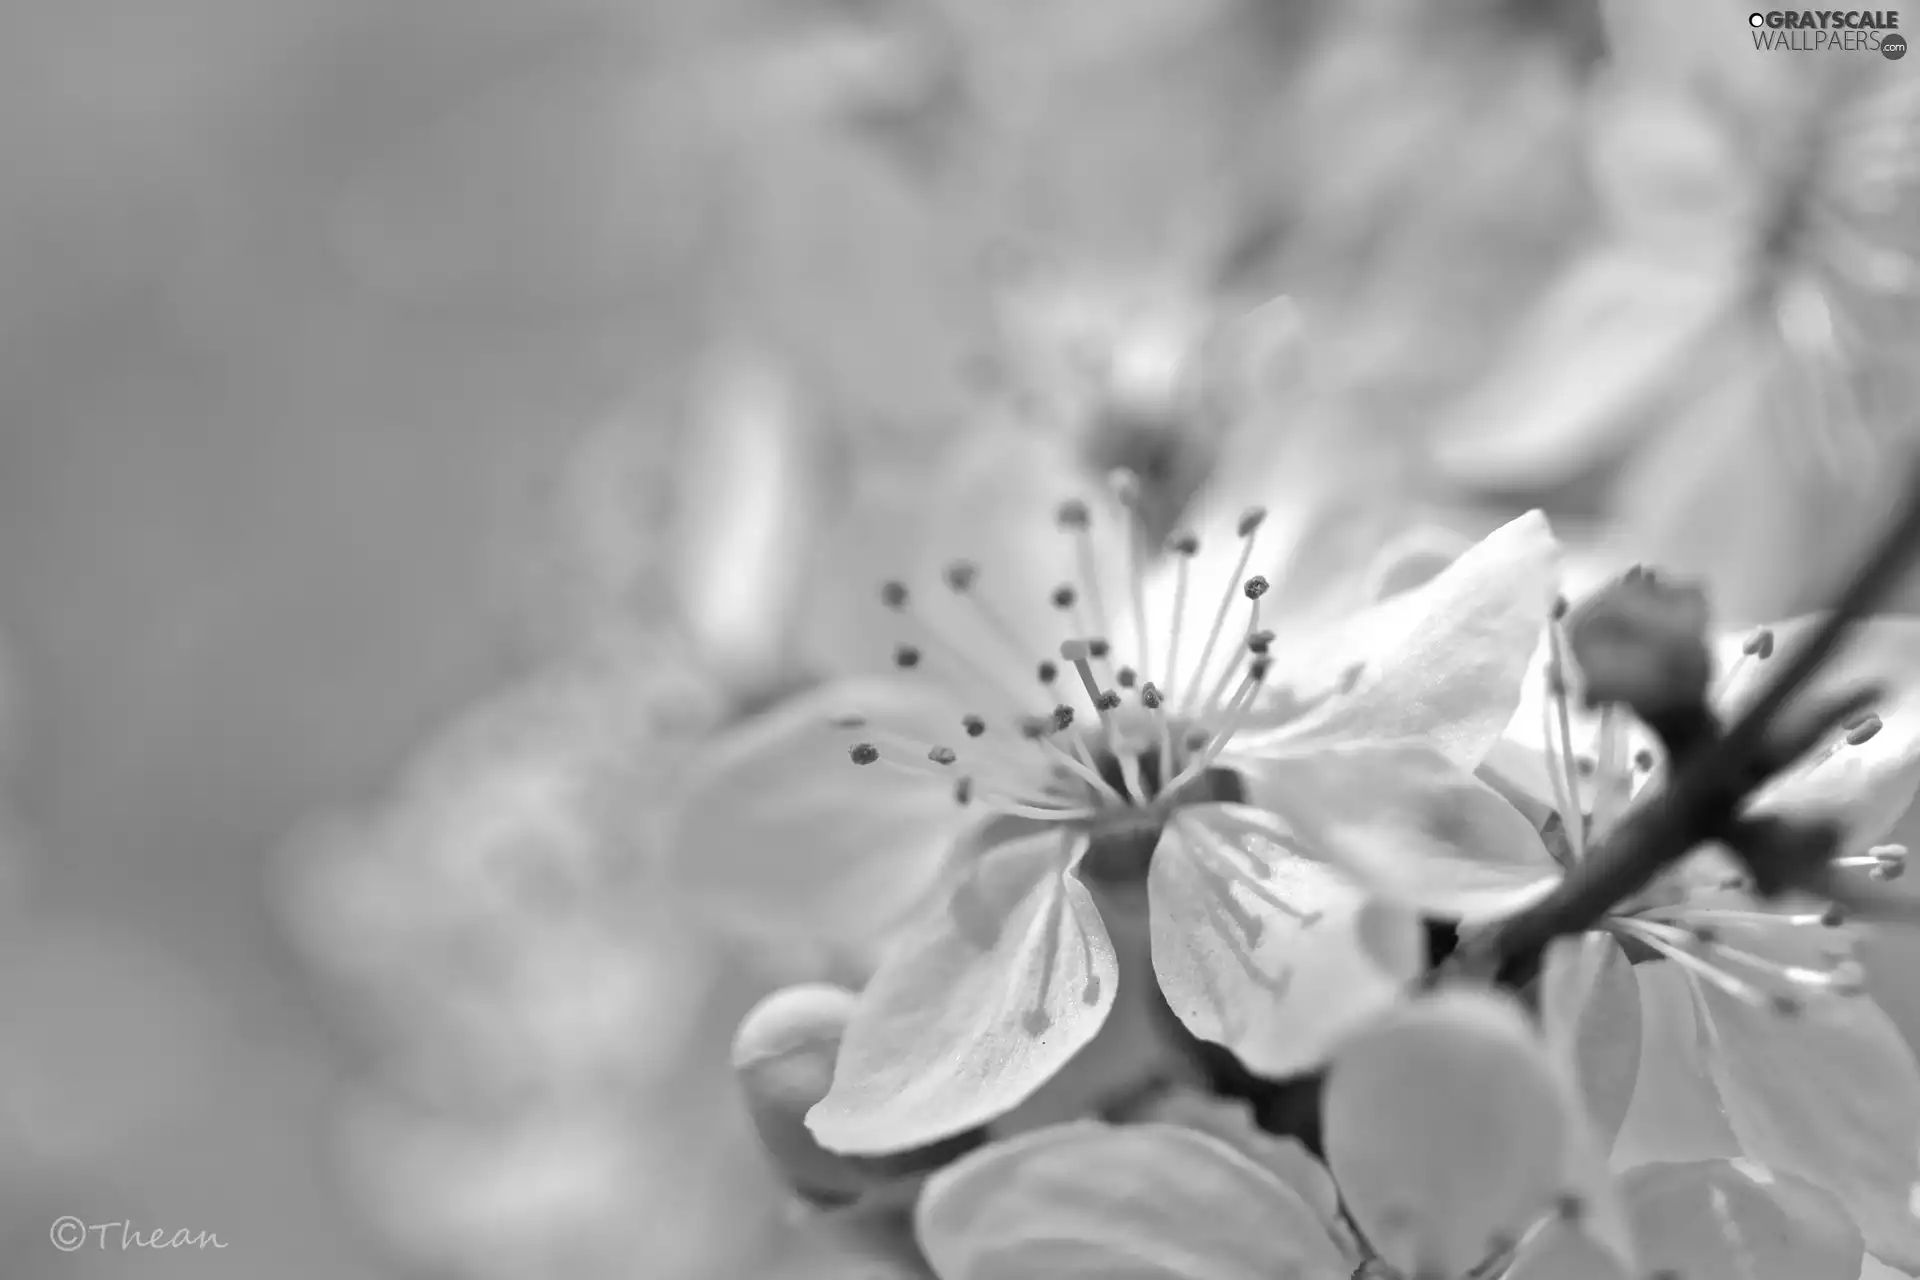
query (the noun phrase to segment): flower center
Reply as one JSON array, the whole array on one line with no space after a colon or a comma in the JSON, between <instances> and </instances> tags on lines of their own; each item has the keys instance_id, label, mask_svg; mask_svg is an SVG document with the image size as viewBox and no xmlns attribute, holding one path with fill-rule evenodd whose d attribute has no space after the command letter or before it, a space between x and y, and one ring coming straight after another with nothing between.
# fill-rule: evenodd
<instances>
[{"instance_id":1,"label":"flower center","mask_svg":"<svg viewBox=\"0 0 1920 1280\"><path fill-rule=\"evenodd\" d=\"M882 584L881 601L912 630L894 651L899 669L933 676L943 667L969 687L991 690L993 704L965 713L957 726L965 736L937 743L889 733L859 717L842 718L837 726L861 733L848 752L854 763L947 782L958 805L1060 826L1089 840L1086 872L1107 881L1143 877L1168 816L1181 805L1242 800L1240 777L1215 762L1244 723L1267 677L1272 633L1259 628L1260 601L1269 585L1262 576L1245 576L1265 512L1251 509L1238 522L1240 552L1230 577L1213 598L1212 622L1198 658L1181 662L1181 638L1198 538L1178 534L1165 548L1173 560L1173 620L1163 647L1150 642L1140 538L1116 539L1128 556L1131 620L1127 653L1115 652L1088 505L1069 500L1057 510L1057 526L1074 543L1079 574L1049 591L1049 602L1068 636L1055 653L1033 654L981 591L982 569L972 561L954 561L940 574L945 591L972 612L988 642L965 641L916 612L914 594L903 581ZM1140 489L1129 473L1116 473L1115 489L1138 532ZM993 673L1028 664L1036 679L1017 689Z\"/></svg>"}]
</instances>

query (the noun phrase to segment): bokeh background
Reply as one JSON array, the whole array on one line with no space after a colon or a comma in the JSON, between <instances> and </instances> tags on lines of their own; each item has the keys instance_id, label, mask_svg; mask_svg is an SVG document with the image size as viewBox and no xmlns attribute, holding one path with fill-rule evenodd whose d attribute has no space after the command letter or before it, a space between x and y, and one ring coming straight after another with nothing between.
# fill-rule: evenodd
<instances>
[{"instance_id":1,"label":"bokeh background","mask_svg":"<svg viewBox=\"0 0 1920 1280\"><path fill-rule=\"evenodd\" d=\"M854 495L909 506L951 444L998 414L1068 436L1094 465L1152 457L1173 506L1207 468L1220 424L1128 410L1102 356L1138 318L1249 317L1283 294L1289 339L1239 430L1319 440L1328 489L1367 509L1474 531L1535 502L1597 553L1649 555L1708 576L1735 623L1808 608L1882 513L1915 419L1920 62L1754 52L1741 7L1576 0L574 0L18 0L0 8L0 630L6 809L0 852L0 1269L10 1279L744 1277L781 1238L781 1209L732 1105L724 1045L756 994L833 960L719 935L680 910L652 873L652 826L688 744L809 677L795 618L834 574L830 515ZM57 1216L218 1233L224 1251L55 1253L45 1234ZM1920 1037L1919 948L1889 943L1881 995Z\"/></svg>"}]
</instances>

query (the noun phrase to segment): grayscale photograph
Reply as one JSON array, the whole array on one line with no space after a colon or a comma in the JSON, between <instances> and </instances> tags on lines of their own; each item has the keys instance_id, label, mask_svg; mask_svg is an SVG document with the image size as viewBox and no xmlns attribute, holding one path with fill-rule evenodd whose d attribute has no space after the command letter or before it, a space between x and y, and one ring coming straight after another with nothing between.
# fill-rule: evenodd
<instances>
[{"instance_id":1,"label":"grayscale photograph","mask_svg":"<svg viewBox=\"0 0 1920 1280\"><path fill-rule=\"evenodd\" d=\"M1920 7L1815 12L1687 0L18 0L0 4L0 1280L1920 1280L1920 878L1903 875L1920 831L1920 65Z\"/></svg>"}]
</instances>

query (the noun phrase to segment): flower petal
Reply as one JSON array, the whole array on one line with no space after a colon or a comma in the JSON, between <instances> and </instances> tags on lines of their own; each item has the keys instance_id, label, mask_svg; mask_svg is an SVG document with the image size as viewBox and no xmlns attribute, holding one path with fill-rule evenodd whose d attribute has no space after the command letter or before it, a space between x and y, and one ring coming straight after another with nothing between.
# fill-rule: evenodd
<instances>
[{"instance_id":1,"label":"flower petal","mask_svg":"<svg viewBox=\"0 0 1920 1280\"><path fill-rule=\"evenodd\" d=\"M1472 540L1454 530L1436 526L1423 525L1402 532L1374 557L1366 574L1368 600L1376 602L1386 600L1425 585L1430 582L1473 546Z\"/></svg>"},{"instance_id":2,"label":"flower petal","mask_svg":"<svg viewBox=\"0 0 1920 1280\"><path fill-rule=\"evenodd\" d=\"M1278 1077L1318 1066L1335 1041L1398 1001L1425 963L1424 937L1413 914L1374 900L1335 868L1296 855L1277 841L1281 833L1268 815L1240 805L1207 805L1178 810L1164 830L1149 870L1153 965L1169 1005L1194 1036L1230 1047L1253 1071Z\"/></svg>"},{"instance_id":3,"label":"flower petal","mask_svg":"<svg viewBox=\"0 0 1920 1280\"><path fill-rule=\"evenodd\" d=\"M1627 1172L1617 1184L1646 1275L1678 1275L1688 1280L1856 1280L1862 1269L1863 1249L1859 1231L1834 1196L1800 1180L1717 1160L1689 1163L1643 1165ZM1632 1280L1572 1229L1552 1223L1522 1248L1506 1280Z\"/></svg>"},{"instance_id":4,"label":"flower petal","mask_svg":"<svg viewBox=\"0 0 1920 1280\"><path fill-rule=\"evenodd\" d=\"M1059 833L1045 833L1014 840L986 852L977 873L944 909L926 913L888 955L865 992L841 1043L831 1092L809 1114L808 1123L824 1147L848 1154L880 1153L923 1145L990 1121L1028 1098L1097 1035L1114 1002L1118 966L1110 939L1085 885L1066 871L1070 856Z\"/></svg>"},{"instance_id":5,"label":"flower petal","mask_svg":"<svg viewBox=\"0 0 1920 1280\"><path fill-rule=\"evenodd\" d=\"M1920 1268L1920 1220L1912 1207L1920 1188L1920 1067L1894 1024L1866 998L1812 1001L1798 1017L1786 1018L1768 1008L1755 1008L1704 984L1695 984L1695 995L1709 1041L1708 1065L1733 1131L1747 1155L1775 1170L1798 1175L1837 1194L1849 1208L1874 1254L1905 1269Z\"/></svg>"},{"instance_id":6,"label":"flower petal","mask_svg":"<svg viewBox=\"0 0 1920 1280\"><path fill-rule=\"evenodd\" d=\"M1237 742L1230 763L1246 777L1249 801L1279 816L1301 847L1342 868L1380 896L1432 914L1473 920L1509 912L1548 893L1561 877L1537 832L1521 811L1426 742L1349 742L1300 753L1241 756Z\"/></svg>"},{"instance_id":7,"label":"flower petal","mask_svg":"<svg viewBox=\"0 0 1920 1280\"><path fill-rule=\"evenodd\" d=\"M830 685L801 695L726 734L708 748L685 781L661 846L668 850L676 883L724 918L744 921L755 928L857 941L883 932L932 887L967 818L953 800L951 783L915 777L880 765L861 769L850 762L847 749L868 731L836 727L834 718L857 714L899 735L932 744L960 737L959 712L932 691L906 682L862 681Z\"/></svg>"},{"instance_id":8,"label":"flower petal","mask_svg":"<svg viewBox=\"0 0 1920 1280\"><path fill-rule=\"evenodd\" d=\"M1337 1053L1329 1069L1323 1106L1325 1144L1330 1166L1355 1222L1383 1259L1406 1274L1457 1276L1511 1245L1562 1196L1573 1196L1598 1239L1624 1253L1630 1249L1578 1100L1518 1003L1492 992L1449 990L1406 1006L1359 1033Z\"/></svg>"},{"instance_id":9,"label":"flower petal","mask_svg":"<svg viewBox=\"0 0 1920 1280\"><path fill-rule=\"evenodd\" d=\"M978 1130L945 1143L884 1157L853 1157L825 1151L806 1124L806 1115L830 1090L839 1044L859 1001L854 992L824 984L801 984L773 992L750 1011L736 1032L732 1053L736 1082L763 1149L790 1187L817 1205L838 1205L856 1201L909 1204L919 1176L950 1161L983 1140Z\"/></svg>"},{"instance_id":10,"label":"flower petal","mask_svg":"<svg viewBox=\"0 0 1920 1280\"><path fill-rule=\"evenodd\" d=\"M1348 1235L1340 1212L1339 1193L1330 1172L1298 1139L1270 1134L1258 1126L1248 1103L1194 1090L1173 1090L1155 1097L1135 1115L1127 1118L1133 1122L1158 1122L1195 1130L1217 1139L1289 1186L1319 1217L1336 1239Z\"/></svg>"},{"instance_id":11,"label":"flower petal","mask_svg":"<svg viewBox=\"0 0 1920 1280\"><path fill-rule=\"evenodd\" d=\"M1590 932L1577 938L1556 940L1546 952L1540 983L1541 1010L1546 1037L1570 1059L1590 1116L1604 1148L1610 1149L1631 1105L1641 1063L1642 1015L1639 988L1626 954L1610 935Z\"/></svg>"},{"instance_id":12,"label":"flower petal","mask_svg":"<svg viewBox=\"0 0 1920 1280\"><path fill-rule=\"evenodd\" d=\"M1429 738L1466 769L1477 766L1507 727L1519 703L1522 684L1555 598L1557 545L1545 518L1536 511L1514 520L1475 545L1425 585L1379 603L1324 638L1307 661L1332 673L1362 666L1352 691L1329 699L1298 724L1282 731L1291 738L1319 742L1361 739ZM1289 667L1303 659L1288 655Z\"/></svg>"},{"instance_id":13,"label":"flower petal","mask_svg":"<svg viewBox=\"0 0 1920 1280\"><path fill-rule=\"evenodd\" d=\"M1638 987L1642 1020L1640 1073L1628 1112L1614 1143L1613 1159L1617 1168L1649 1162L1688 1161L1738 1156L1741 1150L1724 1117L1721 1102L1706 1065L1700 1024L1688 976L1671 961L1636 964L1632 971Z\"/></svg>"},{"instance_id":14,"label":"flower petal","mask_svg":"<svg viewBox=\"0 0 1920 1280\"><path fill-rule=\"evenodd\" d=\"M1627 1172L1619 1182L1644 1265L1656 1271L1664 1268L1693 1280L1856 1280L1863 1261L1861 1234L1835 1196L1799 1179L1762 1170L1759 1177L1726 1160L1695 1163L1645 1165Z\"/></svg>"},{"instance_id":15,"label":"flower petal","mask_svg":"<svg viewBox=\"0 0 1920 1280\"><path fill-rule=\"evenodd\" d=\"M1754 796L1755 812L1826 814L1844 822L1849 849L1859 850L1882 840L1911 805L1920 781L1920 618L1875 618L1859 627L1828 669L1814 683L1813 690L1827 692L1875 681L1883 683L1888 695L1875 710L1881 726L1870 734L1843 731ZM1732 674L1722 707L1731 716L1755 698L1779 657L1750 661ZM1806 616L1774 627L1776 653L1801 642L1820 619Z\"/></svg>"},{"instance_id":16,"label":"flower petal","mask_svg":"<svg viewBox=\"0 0 1920 1280\"><path fill-rule=\"evenodd\" d=\"M1085 1123L1052 1127L988 1148L934 1176L916 1214L919 1239L941 1280L1078 1280L1345 1280L1351 1271L1315 1214L1287 1186L1212 1137L1172 1125L1146 1124L1121 1127Z\"/></svg>"}]
</instances>

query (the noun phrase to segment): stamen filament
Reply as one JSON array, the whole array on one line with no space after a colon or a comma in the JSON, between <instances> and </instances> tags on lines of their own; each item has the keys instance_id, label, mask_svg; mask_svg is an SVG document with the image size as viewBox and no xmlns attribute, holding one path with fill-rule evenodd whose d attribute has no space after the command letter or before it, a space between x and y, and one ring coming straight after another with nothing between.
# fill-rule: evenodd
<instances>
[{"instance_id":1,"label":"stamen filament","mask_svg":"<svg viewBox=\"0 0 1920 1280\"><path fill-rule=\"evenodd\" d=\"M1139 511L1139 482L1132 473L1123 471L1117 475L1116 489L1122 505L1133 518L1133 526L1126 537L1129 587L1136 637L1133 658L1135 667L1144 674L1150 670L1151 657L1147 624L1145 578L1140 531L1144 524Z\"/></svg>"},{"instance_id":2,"label":"stamen filament","mask_svg":"<svg viewBox=\"0 0 1920 1280\"><path fill-rule=\"evenodd\" d=\"M1789 986L1823 990L1846 985L1840 975L1832 971L1787 964L1739 947L1712 939L1703 938L1678 925L1643 922L1648 929L1658 931L1683 946L1689 943L1710 953L1715 959L1739 962L1751 970Z\"/></svg>"},{"instance_id":3,"label":"stamen filament","mask_svg":"<svg viewBox=\"0 0 1920 1280\"><path fill-rule=\"evenodd\" d=\"M1190 547L1195 545L1189 536L1183 536L1174 543L1175 569L1176 574L1172 616L1170 621L1167 666L1163 676L1163 682L1167 689L1179 689L1178 667L1181 633L1181 622L1185 612L1189 579ZM1144 677L1147 670L1143 663L1142 670Z\"/></svg>"},{"instance_id":4,"label":"stamen filament","mask_svg":"<svg viewBox=\"0 0 1920 1280\"><path fill-rule=\"evenodd\" d=\"M1165 699L1156 685L1149 682L1142 687L1141 696L1142 705L1148 710L1153 719L1158 743L1158 775L1163 781L1170 778L1175 758L1172 739L1172 722L1165 708Z\"/></svg>"},{"instance_id":5,"label":"stamen filament","mask_svg":"<svg viewBox=\"0 0 1920 1280\"><path fill-rule=\"evenodd\" d=\"M1627 808L1634 794L1633 781L1626 750L1627 736L1625 727L1614 705L1609 704L1601 710L1599 736L1596 749L1597 763L1593 817L1593 830L1596 836L1603 836L1610 831Z\"/></svg>"},{"instance_id":6,"label":"stamen filament","mask_svg":"<svg viewBox=\"0 0 1920 1280\"><path fill-rule=\"evenodd\" d=\"M1734 998L1756 1008L1765 1007L1769 1002L1766 994L1756 986L1725 972L1686 946L1674 944L1658 929L1634 918L1622 917L1611 920L1612 927L1630 934L1667 958L1688 969Z\"/></svg>"},{"instance_id":7,"label":"stamen filament","mask_svg":"<svg viewBox=\"0 0 1920 1280\"><path fill-rule=\"evenodd\" d=\"M1027 695L1014 688L1001 674L987 669L962 647L951 642L937 629L920 617L904 602L894 606L895 611L910 619L923 647L939 653L941 657L966 671L985 689L1000 698L1004 705L1002 710L1011 712L1016 719L1032 712Z\"/></svg>"},{"instance_id":8,"label":"stamen filament","mask_svg":"<svg viewBox=\"0 0 1920 1280\"><path fill-rule=\"evenodd\" d=\"M1237 660L1224 668L1208 695L1198 715L1202 720L1213 715L1239 669L1242 662ZM1245 633L1248 643L1259 630L1260 602L1257 598L1250 601L1250 610ZM1243 645L1242 652L1246 651Z\"/></svg>"},{"instance_id":9,"label":"stamen filament","mask_svg":"<svg viewBox=\"0 0 1920 1280\"><path fill-rule=\"evenodd\" d=\"M1181 695L1181 707L1183 715L1191 712L1195 693L1204 682L1228 614L1250 561L1258 526L1243 536L1241 552L1230 579L1227 589L1223 592L1191 683L1184 685ZM1178 672L1169 672L1169 683L1176 683Z\"/></svg>"},{"instance_id":10,"label":"stamen filament","mask_svg":"<svg viewBox=\"0 0 1920 1280\"><path fill-rule=\"evenodd\" d=\"M1116 804L1128 803L1100 774L1081 740L1077 736L1069 740L1074 749L1071 753L1049 737L1036 738L1036 744L1057 763L1079 776L1099 795L1107 798Z\"/></svg>"},{"instance_id":11,"label":"stamen filament","mask_svg":"<svg viewBox=\"0 0 1920 1280\"><path fill-rule=\"evenodd\" d=\"M1266 659L1256 659L1228 707L1222 714L1218 727L1206 746L1163 791L1172 795L1202 775L1227 747L1266 676L1267 664Z\"/></svg>"},{"instance_id":12,"label":"stamen filament","mask_svg":"<svg viewBox=\"0 0 1920 1280\"><path fill-rule=\"evenodd\" d=\"M1548 627L1549 656L1548 673L1550 698L1557 713L1560 754L1550 771L1556 774L1556 791L1560 792L1562 779L1567 807L1563 812L1563 818L1575 861L1584 860L1586 837L1586 813L1582 803L1577 778L1561 630L1556 622Z\"/></svg>"},{"instance_id":13,"label":"stamen filament","mask_svg":"<svg viewBox=\"0 0 1920 1280\"><path fill-rule=\"evenodd\" d=\"M1095 552L1090 527L1083 525L1075 529L1076 550L1082 583L1093 623L1093 634L1104 636L1111 634L1100 589Z\"/></svg>"},{"instance_id":14,"label":"stamen filament","mask_svg":"<svg viewBox=\"0 0 1920 1280\"><path fill-rule=\"evenodd\" d=\"M954 752L955 762L963 767L963 771L978 776L984 771L996 775L993 781L1012 790L1022 789L1033 777L1033 766L1002 752L1003 742L989 746L983 737L970 737L964 740L965 745ZM916 739L858 717L849 717L837 723L839 728L856 732L872 744L905 754L908 758L918 760L927 759L932 751L941 749L941 745ZM941 766L945 775L953 772L952 766ZM882 756L891 762L897 762L894 756Z\"/></svg>"}]
</instances>

